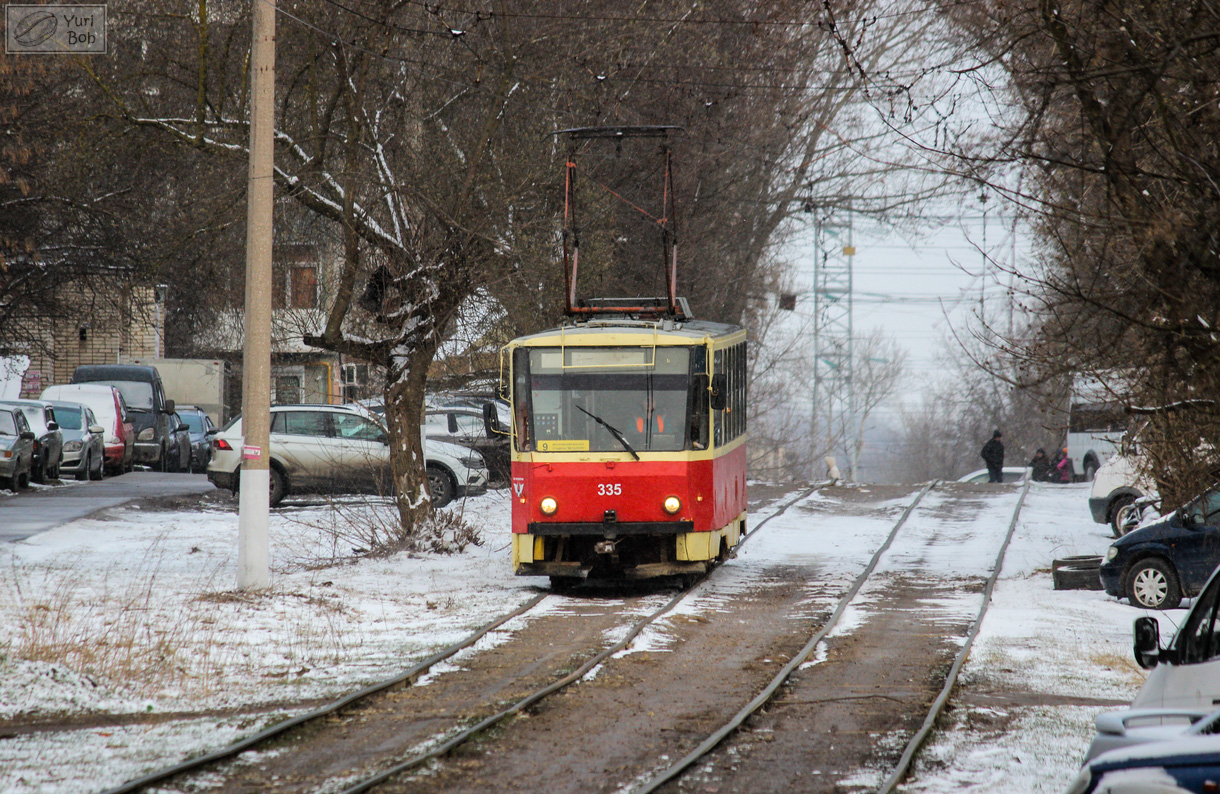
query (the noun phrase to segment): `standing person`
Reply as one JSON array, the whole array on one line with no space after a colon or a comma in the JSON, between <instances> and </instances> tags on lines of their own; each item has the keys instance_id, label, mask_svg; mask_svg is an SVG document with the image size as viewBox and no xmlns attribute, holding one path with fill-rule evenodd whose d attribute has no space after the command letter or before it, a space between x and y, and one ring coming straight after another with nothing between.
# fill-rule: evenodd
<instances>
[{"instance_id":1,"label":"standing person","mask_svg":"<svg viewBox=\"0 0 1220 794\"><path fill-rule=\"evenodd\" d=\"M1004 456L1004 448L1001 440L1002 436L1001 430L997 429L990 440L983 445L981 452L981 456L984 461L989 473L989 483L1003 483L1002 473Z\"/></svg>"},{"instance_id":2,"label":"standing person","mask_svg":"<svg viewBox=\"0 0 1220 794\"><path fill-rule=\"evenodd\" d=\"M1031 477L1034 482L1049 482L1052 465L1051 459L1046 454L1043 448L1036 449L1035 455L1028 464L1031 470Z\"/></svg>"},{"instance_id":3,"label":"standing person","mask_svg":"<svg viewBox=\"0 0 1220 794\"><path fill-rule=\"evenodd\" d=\"M1072 483L1074 480L1074 465L1068 453L1067 447L1061 452L1055 468L1058 474L1058 481L1064 483Z\"/></svg>"}]
</instances>

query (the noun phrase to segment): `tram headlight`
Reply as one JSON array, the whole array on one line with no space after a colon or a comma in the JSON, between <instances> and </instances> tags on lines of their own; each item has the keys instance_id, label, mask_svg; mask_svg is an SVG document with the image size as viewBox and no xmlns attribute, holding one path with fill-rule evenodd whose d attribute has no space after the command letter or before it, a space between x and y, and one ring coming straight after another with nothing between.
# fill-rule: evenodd
<instances>
[{"instance_id":1,"label":"tram headlight","mask_svg":"<svg viewBox=\"0 0 1220 794\"><path fill-rule=\"evenodd\" d=\"M539 504L540 509L542 513L549 516L555 514L558 508L557 501L552 497L543 497Z\"/></svg>"},{"instance_id":2,"label":"tram headlight","mask_svg":"<svg viewBox=\"0 0 1220 794\"><path fill-rule=\"evenodd\" d=\"M681 509L682 506L681 501L677 496L669 496L664 499L662 506L665 512L671 515L677 514Z\"/></svg>"}]
</instances>

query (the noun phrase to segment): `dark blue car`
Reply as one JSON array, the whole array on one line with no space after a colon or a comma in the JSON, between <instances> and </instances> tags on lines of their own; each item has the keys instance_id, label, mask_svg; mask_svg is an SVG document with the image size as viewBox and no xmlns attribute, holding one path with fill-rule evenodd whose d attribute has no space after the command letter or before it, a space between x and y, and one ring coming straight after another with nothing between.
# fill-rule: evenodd
<instances>
[{"instance_id":1,"label":"dark blue car","mask_svg":"<svg viewBox=\"0 0 1220 794\"><path fill-rule=\"evenodd\" d=\"M1112 544L1099 571L1104 590L1115 598L1127 597L1132 605L1150 609L1175 609L1184 597L1193 597L1199 593L1220 561L1220 488L1214 487L1157 522L1130 532Z\"/></svg>"},{"instance_id":2,"label":"dark blue car","mask_svg":"<svg viewBox=\"0 0 1220 794\"><path fill-rule=\"evenodd\" d=\"M1217 791L1220 779L1220 736L1185 735L1177 740L1150 743L1104 753L1088 763L1068 789L1066 794L1091 794L1098 791L1147 792L1178 792L1192 794Z\"/></svg>"}]
</instances>

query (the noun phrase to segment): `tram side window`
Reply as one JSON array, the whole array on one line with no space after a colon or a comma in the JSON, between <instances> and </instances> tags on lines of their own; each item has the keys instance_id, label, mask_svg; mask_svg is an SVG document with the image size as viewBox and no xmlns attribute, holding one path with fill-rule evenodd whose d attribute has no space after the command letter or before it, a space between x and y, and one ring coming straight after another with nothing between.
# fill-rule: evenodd
<instances>
[{"instance_id":1,"label":"tram side window","mask_svg":"<svg viewBox=\"0 0 1220 794\"><path fill-rule=\"evenodd\" d=\"M714 425L715 442L718 446L731 441L743 434L746 428L746 352L744 343L740 343L730 348L718 351L714 354L714 373L724 373L726 381L727 401L725 410L716 412Z\"/></svg>"},{"instance_id":2,"label":"tram side window","mask_svg":"<svg viewBox=\"0 0 1220 794\"><path fill-rule=\"evenodd\" d=\"M693 449L707 449L710 440L708 380L706 351L702 348L695 348L696 354L692 356L692 382L690 414L691 418L690 441Z\"/></svg>"},{"instance_id":3,"label":"tram side window","mask_svg":"<svg viewBox=\"0 0 1220 794\"><path fill-rule=\"evenodd\" d=\"M727 416L724 410L713 411L713 425L714 445L719 446L725 442L725 424ZM725 350L718 350L714 352L713 363L713 378L716 373L721 373L725 372Z\"/></svg>"}]
</instances>

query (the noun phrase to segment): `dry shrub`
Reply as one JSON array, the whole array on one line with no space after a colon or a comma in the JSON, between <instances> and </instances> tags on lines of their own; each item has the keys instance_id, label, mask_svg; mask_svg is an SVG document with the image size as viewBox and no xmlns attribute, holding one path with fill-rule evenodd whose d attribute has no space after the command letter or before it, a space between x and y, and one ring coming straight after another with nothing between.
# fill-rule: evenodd
<instances>
[{"instance_id":1,"label":"dry shrub","mask_svg":"<svg viewBox=\"0 0 1220 794\"><path fill-rule=\"evenodd\" d=\"M437 510L415 527L403 528L397 508L392 499L370 496L362 499L335 499L330 502L330 510L305 518L290 519L293 523L319 531L325 542L298 551L299 561L307 566L328 565L358 556L385 557L402 551L423 553L450 554L462 553L469 545L482 546L482 530L464 520L461 510Z\"/></svg>"}]
</instances>

